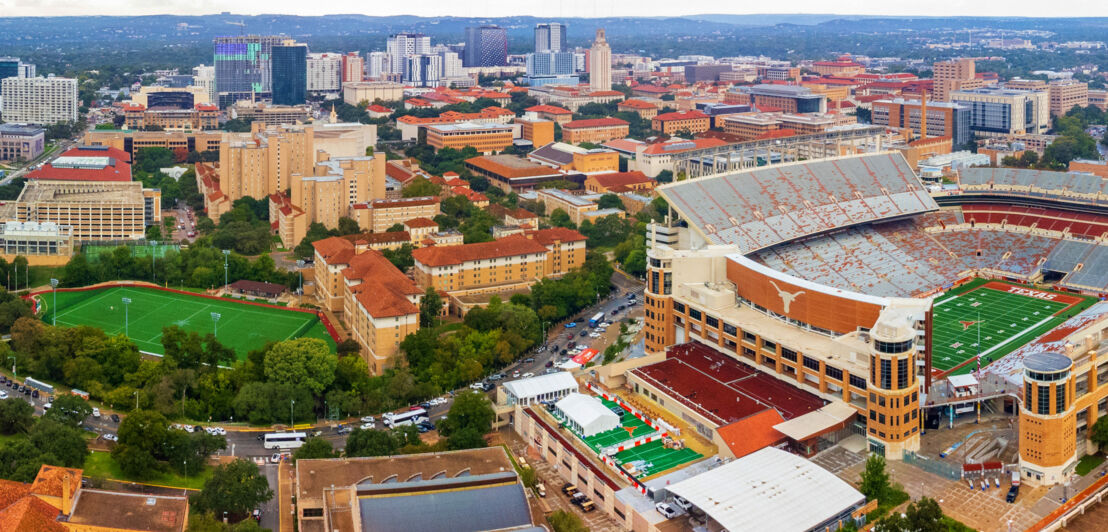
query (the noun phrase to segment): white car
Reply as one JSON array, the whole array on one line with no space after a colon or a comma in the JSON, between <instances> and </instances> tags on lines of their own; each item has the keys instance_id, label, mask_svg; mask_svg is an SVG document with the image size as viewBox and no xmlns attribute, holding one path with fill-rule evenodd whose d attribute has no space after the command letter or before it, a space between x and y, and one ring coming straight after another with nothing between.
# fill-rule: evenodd
<instances>
[{"instance_id":1,"label":"white car","mask_svg":"<svg viewBox=\"0 0 1108 532\"><path fill-rule=\"evenodd\" d=\"M360 425L361 430L371 430L375 428L375 423L371 421L372 422L367 422Z\"/></svg>"},{"instance_id":2,"label":"white car","mask_svg":"<svg viewBox=\"0 0 1108 532\"><path fill-rule=\"evenodd\" d=\"M365 416L360 419L361 422L366 423L372 424L375 423L375 418L372 416Z\"/></svg>"},{"instance_id":3,"label":"white car","mask_svg":"<svg viewBox=\"0 0 1108 532\"><path fill-rule=\"evenodd\" d=\"M103 439L109 441L118 441L118 439L116 435L112 434L103 434Z\"/></svg>"},{"instance_id":4,"label":"white car","mask_svg":"<svg viewBox=\"0 0 1108 532\"><path fill-rule=\"evenodd\" d=\"M594 332L587 335L591 338L598 338L602 335L596 332Z\"/></svg>"},{"instance_id":5,"label":"white car","mask_svg":"<svg viewBox=\"0 0 1108 532\"><path fill-rule=\"evenodd\" d=\"M480 382L474 382L476 383L472 383L469 387L474 390L483 391L484 387L484 385Z\"/></svg>"},{"instance_id":6,"label":"white car","mask_svg":"<svg viewBox=\"0 0 1108 532\"><path fill-rule=\"evenodd\" d=\"M606 328L612 325L610 322L605 322L602 322L600 326L602 328Z\"/></svg>"},{"instance_id":7,"label":"white car","mask_svg":"<svg viewBox=\"0 0 1108 532\"><path fill-rule=\"evenodd\" d=\"M96 418L99 418L101 414L100 413L99 409L94 407L92 410L92 416Z\"/></svg>"},{"instance_id":8,"label":"white car","mask_svg":"<svg viewBox=\"0 0 1108 532\"><path fill-rule=\"evenodd\" d=\"M271 455L270 460L271 463L278 463L280 462L282 457L281 453L275 453Z\"/></svg>"},{"instance_id":9,"label":"white car","mask_svg":"<svg viewBox=\"0 0 1108 532\"><path fill-rule=\"evenodd\" d=\"M0 400L9 398L8 397L8 395L6 391L0 391Z\"/></svg>"},{"instance_id":10,"label":"white car","mask_svg":"<svg viewBox=\"0 0 1108 532\"><path fill-rule=\"evenodd\" d=\"M52 402L48 402L43 405L43 407L44 411L49 410L52 406ZM0 398L5 398L2 396L0 396Z\"/></svg>"},{"instance_id":11,"label":"white car","mask_svg":"<svg viewBox=\"0 0 1108 532\"><path fill-rule=\"evenodd\" d=\"M667 503L661 502L656 504L656 508L658 512L662 514L666 519L670 519L678 515L678 511Z\"/></svg>"},{"instance_id":12,"label":"white car","mask_svg":"<svg viewBox=\"0 0 1108 532\"><path fill-rule=\"evenodd\" d=\"M683 498L679 496L674 496L674 502L677 506L686 511L690 510L692 506L690 502Z\"/></svg>"},{"instance_id":13,"label":"white car","mask_svg":"<svg viewBox=\"0 0 1108 532\"><path fill-rule=\"evenodd\" d=\"M521 375L521 378L529 378L534 376L534 373L528 372Z\"/></svg>"}]
</instances>

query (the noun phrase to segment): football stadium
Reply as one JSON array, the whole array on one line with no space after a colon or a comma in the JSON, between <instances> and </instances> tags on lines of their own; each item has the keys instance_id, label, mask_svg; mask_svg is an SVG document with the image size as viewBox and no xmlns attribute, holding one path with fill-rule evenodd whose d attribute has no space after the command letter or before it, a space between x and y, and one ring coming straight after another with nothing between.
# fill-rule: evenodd
<instances>
[{"instance_id":1,"label":"football stadium","mask_svg":"<svg viewBox=\"0 0 1108 532\"><path fill-rule=\"evenodd\" d=\"M646 351L651 354L702 345L770 379L831 402L814 412L789 414L780 390L755 400L770 413L724 406L685 382L701 371L679 366L659 373L643 367L628 375L638 394L662 398L719 444L729 444L739 422L768 427L764 439L808 456L850 433L866 435L870 450L896 459L919 448L920 411L946 400L931 387L954 375L988 381L1011 395L1021 391L1025 364L1045 345L1057 346L1103 315L1105 306L1096 304L1108 290L1108 182L1091 174L999 168L961 168L952 184L925 186L899 152L878 152L739 169L662 185L657 190L669 205L668 220L648 228ZM713 389L738 387L745 379L728 376L708 385ZM740 404L752 393L735 395Z\"/></svg>"},{"instance_id":2,"label":"football stadium","mask_svg":"<svg viewBox=\"0 0 1108 532\"><path fill-rule=\"evenodd\" d=\"M89 326L101 329L110 335L125 334L144 352L159 355L165 353L161 339L163 327L174 325L204 336L212 332L223 345L234 350L241 360L251 351L263 347L266 342L308 337L324 339L334 350L335 341L327 325L315 313L288 309L261 304L224 299L148 286L127 285L76 289L59 289L55 294L48 290L30 294L35 300L35 306L46 323L68 326Z\"/></svg>"}]
</instances>

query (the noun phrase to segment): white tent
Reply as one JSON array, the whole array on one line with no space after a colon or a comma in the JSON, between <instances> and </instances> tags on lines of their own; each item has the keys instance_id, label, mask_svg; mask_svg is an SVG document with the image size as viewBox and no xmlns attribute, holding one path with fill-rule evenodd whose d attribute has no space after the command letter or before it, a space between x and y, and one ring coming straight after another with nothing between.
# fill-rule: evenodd
<instances>
[{"instance_id":1,"label":"white tent","mask_svg":"<svg viewBox=\"0 0 1108 532\"><path fill-rule=\"evenodd\" d=\"M578 393L571 393L556 403L556 408L562 412L571 428L579 432L586 437L617 428L620 423L620 417L610 410L597 398Z\"/></svg>"}]
</instances>

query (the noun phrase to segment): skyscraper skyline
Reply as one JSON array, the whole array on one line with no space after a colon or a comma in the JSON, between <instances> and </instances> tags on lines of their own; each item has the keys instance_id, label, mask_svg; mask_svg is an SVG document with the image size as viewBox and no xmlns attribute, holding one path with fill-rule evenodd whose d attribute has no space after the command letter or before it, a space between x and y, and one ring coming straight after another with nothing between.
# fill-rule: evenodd
<instances>
[{"instance_id":1,"label":"skyscraper skyline","mask_svg":"<svg viewBox=\"0 0 1108 532\"><path fill-rule=\"evenodd\" d=\"M305 103L307 88L307 66L306 62L308 48L306 44L289 42L272 48L272 100L275 105L297 105Z\"/></svg>"},{"instance_id":2,"label":"skyscraper skyline","mask_svg":"<svg viewBox=\"0 0 1108 532\"><path fill-rule=\"evenodd\" d=\"M430 37L420 33L398 33L388 38L386 45L389 61L388 72L401 74L405 74L408 63L407 58L414 55L426 55L431 53Z\"/></svg>"},{"instance_id":3,"label":"skyscraper skyline","mask_svg":"<svg viewBox=\"0 0 1108 532\"><path fill-rule=\"evenodd\" d=\"M268 97L272 89L272 47L290 40L286 37L275 35L248 35L242 36L216 37L213 41L216 90L218 94L218 105L225 107L241 99L249 99L253 97Z\"/></svg>"}]
</instances>

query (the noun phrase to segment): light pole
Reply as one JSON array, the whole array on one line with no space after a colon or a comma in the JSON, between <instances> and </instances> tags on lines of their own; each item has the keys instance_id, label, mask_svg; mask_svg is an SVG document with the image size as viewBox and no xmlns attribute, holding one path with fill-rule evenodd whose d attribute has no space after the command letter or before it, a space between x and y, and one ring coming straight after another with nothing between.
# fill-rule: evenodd
<instances>
[{"instance_id":1,"label":"light pole","mask_svg":"<svg viewBox=\"0 0 1108 532\"><path fill-rule=\"evenodd\" d=\"M155 240L151 240L150 243L152 247L152 280L156 283L156 257L158 242Z\"/></svg>"},{"instance_id":2,"label":"light pole","mask_svg":"<svg viewBox=\"0 0 1108 532\"><path fill-rule=\"evenodd\" d=\"M305 265L305 260L298 260L296 262L300 279L299 295L298 300L298 306L302 306L303 286L303 277L302 270Z\"/></svg>"},{"instance_id":3,"label":"light pole","mask_svg":"<svg viewBox=\"0 0 1108 532\"><path fill-rule=\"evenodd\" d=\"M214 332L214 336L218 337L218 322L221 316L221 313L212 312L211 317L213 321Z\"/></svg>"},{"instance_id":4,"label":"light pole","mask_svg":"<svg viewBox=\"0 0 1108 532\"><path fill-rule=\"evenodd\" d=\"M225 276L225 291L227 290L228 282L228 258L231 250L223 249L222 252L224 256Z\"/></svg>"},{"instance_id":5,"label":"light pole","mask_svg":"<svg viewBox=\"0 0 1108 532\"><path fill-rule=\"evenodd\" d=\"M125 309L125 336L129 336L129 315L128 311L129 305L132 301L130 298L124 297L121 299Z\"/></svg>"},{"instance_id":6,"label":"light pole","mask_svg":"<svg viewBox=\"0 0 1108 532\"><path fill-rule=\"evenodd\" d=\"M139 410L139 393L140 392L136 391L132 393L135 397L136 403L135 411Z\"/></svg>"},{"instance_id":7,"label":"light pole","mask_svg":"<svg viewBox=\"0 0 1108 532\"><path fill-rule=\"evenodd\" d=\"M294 427L294 411L295 399L290 399L290 429L291 431Z\"/></svg>"},{"instance_id":8,"label":"light pole","mask_svg":"<svg viewBox=\"0 0 1108 532\"><path fill-rule=\"evenodd\" d=\"M16 357L14 356L8 356L8 359L12 361L12 368L13 376L17 378L16 365Z\"/></svg>"},{"instance_id":9,"label":"light pole","mask_svg":"<svg viewBox=\"0 0 1108 532\"><path fill-rule=\"evenodd\" d=\"M52 288L53 296L53 306L52 325L56 326L56 317L57 313L56 298L56 288L59 283L58 279L52 278L50 280L50 284Z\"/></svg>"}]
</instances>

